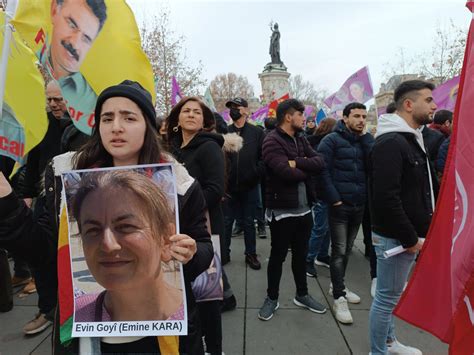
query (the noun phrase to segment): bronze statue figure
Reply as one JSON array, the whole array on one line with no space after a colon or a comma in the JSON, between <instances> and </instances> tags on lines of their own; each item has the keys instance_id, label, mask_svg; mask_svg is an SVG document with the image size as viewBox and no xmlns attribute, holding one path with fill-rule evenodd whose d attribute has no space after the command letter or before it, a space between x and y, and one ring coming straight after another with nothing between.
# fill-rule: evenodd
<instances>
[{"instance_id":1,"label":"bronze statue figure","mask_svg":"<svg viewBox=\"0 0 474 355\"><path fill-rule=\"evenodd\" d=\"M283 64L280 57L280 34L277 23L275 23L272 29L272 24L270 24L270 28L272 32L270 43L269 53L271 57L271 63L274 64Z\"/></svg>"}]
</instances>

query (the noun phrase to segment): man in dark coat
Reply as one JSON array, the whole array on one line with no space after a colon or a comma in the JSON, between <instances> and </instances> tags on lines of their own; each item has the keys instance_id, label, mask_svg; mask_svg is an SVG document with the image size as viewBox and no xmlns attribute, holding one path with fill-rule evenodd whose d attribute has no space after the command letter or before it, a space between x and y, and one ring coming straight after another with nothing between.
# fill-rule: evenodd
<instances>
[{"instance_id":1,"label":"man in dark coat","mask_svg":"<svg viewBox=\"0 0 474 355\"><path fill-rule=\"evenodd\" d=\"M264 165L262 159L262 145L264 134L263 130L254 126L246 121L249 115L248 104L245 99L238 97L227 102L226 105L230 110L230 116L234 122L228 128L228 133L236 133L243 138L243 148L236 153L229 154L229 173L228 188L229 194L225 209L225 237L227 244L227 250L230 250L230 245L232 230L232 226L236 217L241 217L245 243L245 260L249 267L256 270L260 269L261 265L257 257L256 250L256 232L254 222L256 215L256 208L258 200L259 192L258 186L262 177L264 176Z\"/></svg>"},{"instance_id":2,"label":"man in dark coat","mask_svg":"<svg viewBox=\"0 0 474 355\"><path fill-rule=\"evenodd\" d=\"M272 318L274 312L278 309L279 285L282 273L282 266L291 245L292 255L292 269L296 287L296 295L293 301L297 306L305 308L317 313L323 313L327 310L323 305L314 300L308 293L306 274L306 257L308 249L308 241L312 226L312 218L310 206L315 197L311 175L318 173L324 168L323 158L313 150L303 135L304 113L305 106L295 98L281 102L277 108L277 127L266 135L263 146L263 157L266 167L266 218L269 222L271 234L271 249L267 272L267 278L268 282L267 295L258 315L259 319L267 321Z\"/></svg>"},{"instance_id":3,"label":"man in dark coat","mask_svg":"<svg viewBox=\"0 0 474 355\"><path fill-rule=\"evenodd\" d=\"M366 185L367 158L374 141L372 135L364 132L367 115L366 107L360 103L350 103L343 109L343 119L338 122L334 132L326 136L318 146L318 152L323 155L327 166L327 174L323 174L324 178L325 199L329 206L329 225L331 233L332 250L330 266L331 284L329 293L333 295L335 301L333 307L336 318L342 323L349 324L353 322L347 303L360 303L360 297L345 287L344 279L350 253L362 221L367 194Z\"/></svg>"}]
</instances>

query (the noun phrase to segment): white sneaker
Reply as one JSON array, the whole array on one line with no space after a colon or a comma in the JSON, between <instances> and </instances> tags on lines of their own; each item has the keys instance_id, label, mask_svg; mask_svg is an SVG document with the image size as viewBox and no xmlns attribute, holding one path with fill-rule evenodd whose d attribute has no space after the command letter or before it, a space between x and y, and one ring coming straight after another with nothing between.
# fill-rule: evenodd
<instances>
[{"instance_id":1,"label":"white sneaker","mask_svg":"<svg viewBox=\"0 0 474 355\"><path fill-rule=\"evenodd\" d=\"M391 343L387 345L387 352L388 354L399 355L422 355L422 353L419 349L401 344L398 340L396 340Z\"/></svg>"},{"instance_id":2,"label":"white sneaker","mask_svg":"<svg viewBox=\"0 0 474 355\"><path fill-rule=\"evenodd\" d=\"M353 319L351 314L349 310L347 300L342 296L335 300L333 306L333 310L335 314L336 319L340 322L344 324L351 324L353 323Z\"/></svg>"},{"instance_id":3,"label":"white sneaker","mask_svg":"<svg viewBox=\"0 0 474 355\"><path fill-rule=\"evenodd\" d=\"M373 299L375 296L377 282L377 278L373 278L371 282L371 287L370 292Z\"/></svg>"},{"instance_id":4,"label":"white sneaker","mask_svg":"<svg viewBox=\"0 0 474 355\"><path fill-rule=\"evenodd\" d=\"M361 298L358 295L351 291L346 287L344 290L346 294L345 298L346 298L349 303L353 304L357 304L361 302ZM328 294L331 296L333 296L333 290L332 283L330 283L330 286Z\"/></svg>"}]
</instances>

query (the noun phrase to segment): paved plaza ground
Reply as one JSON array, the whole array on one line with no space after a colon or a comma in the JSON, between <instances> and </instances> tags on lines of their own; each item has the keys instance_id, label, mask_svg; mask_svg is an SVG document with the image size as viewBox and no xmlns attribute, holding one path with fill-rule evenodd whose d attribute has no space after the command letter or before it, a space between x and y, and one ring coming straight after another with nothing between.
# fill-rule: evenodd
<instances>
[{"instance_id":1,"label":"paved plaza ground","mask_svg":"<svg viewBox=\"0 0 474 355\"><path fill-rule=\"evenodd\" d=\"M361 296L362 302L358 305L349 305L354 319L354 324L347 326L338 323L329 309L333 299L327 295L329 284L329 272L327 268L317 267L319 278L308 278L310 293L318 300L327 305L329 311L322 315L303 310L294 305L292 301L295 289L290 267L291 253L288 254L281 283L280 300L280 307L271 320L265 323L256 317L265 296L266 284L266 270L270 248L270 239L258 239L256 246L262 262L262 270L256 271L245 266L243 252L243 237L232 238L232 260L226 269L238 302L237 309L223 314L224 350L226 355L240 354L253 355L280 354L369 354L368 331L368 314L371 302L370 288L369 264L363 255L363 247L361 235L359 235L349 263L346 281L349 288ZM14 297L15 308L7 313L0 313L0 355L18 355L27 354L44 355L51 354L50 337L51 328L37 336L25 337L22 332L23 325L32 318L37 310L37 294L22 299ZM447 346L431 335L401 321L397 320L397 334L401 342L418 347L426 354L435 355L448 353Z\"/></svg>"}]
</instances>

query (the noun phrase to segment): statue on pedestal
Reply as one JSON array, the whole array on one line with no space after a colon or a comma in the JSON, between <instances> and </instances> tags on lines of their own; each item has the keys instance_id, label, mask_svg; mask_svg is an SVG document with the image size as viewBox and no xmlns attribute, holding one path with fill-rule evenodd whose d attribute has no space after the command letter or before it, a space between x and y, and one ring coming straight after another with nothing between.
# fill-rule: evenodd
<instances>
[{"instance_id":1,"label":"statue on pedestal","mask_svg":"<svg viewBox=\"0 0 474 355\"><path fill-rule=\"evenodd\" d=\"M280 33L279 28L277 23L273 24L271 21L270 26L272 33L270 41L269 53L271 57L271 62L266 65L264 71L278 70L282 70L286 71L286 67L282 61L280 55Z\"/></svg>"},{"instance_id":2,"label":"statue on pedestal","mask_svg":"<svg viewBox=\"0 0 474 355\"><path fill-rule=\"evenodd\" d=\"M277 23L275 23L273 27L273 29L270 23L270 28L272 32L270 43L270 46L269 53L271 57L271 63L274 64L282 64L282 62L280 58L280 34Z\"/></svg>"}]
</instances>

